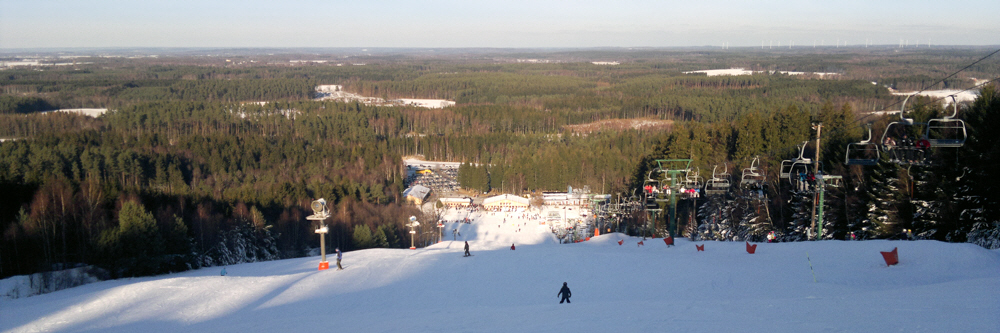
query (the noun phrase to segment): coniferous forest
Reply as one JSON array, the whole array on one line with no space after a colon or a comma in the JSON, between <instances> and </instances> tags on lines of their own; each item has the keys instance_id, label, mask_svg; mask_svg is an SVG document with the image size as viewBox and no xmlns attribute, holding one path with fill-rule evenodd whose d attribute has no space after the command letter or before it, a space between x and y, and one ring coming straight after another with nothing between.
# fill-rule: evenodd
<instances>
[{"instance_id":1,"label":"coniferous forest","mask_svg":"<svg viewBox=\"0 0 1000 333\"><path fill-rule=\"evenodd\" d=\"M324 197L331 207L329 246L351 249L408 246L405 223L409 215L431 220L401 198L406 174L404 156L463 163L458 177L463 187L479 192L533 193L588 186L595 192L629 195L638 192L657 159L690 159L705 178L725 166L734 185L756 158L767 182L751 192L736 186L723 195L682 201L678 212L681 234L692 238L760 241L772 230L784 241L806 240L813 197L793 182L779 177L782 162L799 156L802 141L810 158L818 153L824 174L842 176L842 183L825 191L823 239L895 238L911 229L914 238L973 243L989 248L1000 248L1000 172L1000 140L990 132L1000 128L1000 74L998 57L969 65L994 50L979 48L932 48L902 51L888 47L791 51L682 49L676 50L455 50L434 56L395 49L356 54L341 50L309 55L243 51L217 56L178 54L153 57L82 57L72 66L11 67L0 72L0 278L90 264L106 269L112 277L150 275L209 266L304 256L319 247L309 203ZM900 115L871 112L900 110L920 124L950 115L954 109L938 98L894 96L893 91L977 88L978 99L959 103L956 118L964 121L968 134L963 146L922 149L918 162L898 163L887 153L870 165L844 165L848 144L870 139L876 143ZM370 97L449 99L458 104L442 109L313 100L316 85L339 84L347 91ZM746 76L710 76L682 72L735 67L758 71ZM47 111L67 108L109 108L101 117ZM781 71L838 73L834 75L788 75ZM613 67L590 63L609 59L621 62ZM290 62L308 56L325 62Z\"/></svg>"}]
</instances>

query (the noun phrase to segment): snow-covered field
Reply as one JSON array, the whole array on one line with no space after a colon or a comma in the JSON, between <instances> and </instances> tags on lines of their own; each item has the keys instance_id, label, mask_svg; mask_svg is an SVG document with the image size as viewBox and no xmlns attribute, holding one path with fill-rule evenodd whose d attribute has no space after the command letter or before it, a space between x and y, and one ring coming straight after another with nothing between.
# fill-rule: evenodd
<instances>
[{"instance_id":1,"label":"snow-covered field","mask_svg":"<svg viewBox=\"0 0 1000 333\"><path fill-rule=\"evenodd\" d=\"M50 111L40 112L43 113L54 112L77 113L82 115L91 117L95 118L99 117L104 114L109 110L106 108L76 108L74 109L62 109Z\"/></svg>"},{"instance_id":2,"label":"snow-covered field","mask_svg":"<svg viewBox=\"0 0 1000 333\"><path fill-rule=\"evenodd\" d=\"M456 105L457 102L440 99L398 99L405 105L410 105L427 108L443 108Z\"/></svg>"},{"instance_id":3,"label":"snow-covered field","mask_svg":"<svg viewBox=\"0 0 1000 333\"><path fill-rule=\"evenodd\" d=\"M419 159L413 158L407 158L403 160L404 165L408 167L438 168L457 168L463 163L459 162L451 162L431 161L427 161Z\"/></svg>"},{"instance_id":4,"label":"snow-covered field","mask_svg":"<svg viewBox=\"0 0 1000 333\"><path fill-rule=\"evenodd\" d=\"M447 224L444 242L422 249L371 249L344 253L345 270L317 271L318 257L228 266L226 277L216 267L163 276L100 282L34 297L0 300L0 332L72 331L140 332L427 332L656 332L671 331L694 332L883 332L997 332L1000 325L1000 253L973 245L922 241L829 241L757 245L756 254L747 254L744 243L677 241L677 246L668 248L661 239L648 239L639 247L638 239L616 234L603 235L581 243L559 244L547 228L517 214L472 213L472 224ZM898 248L901 264L887 268L878 252ZM558 304L557 292L564 281L573 291L572 304ZM474 257L462 257L463 240L468 240ZM458 227L462 236L453 242L450 230ZM467 212L453 212L447 219L462 219ZM705 252L696 252L694 244L705 244ZM807 254L816 273L814 283Z\"/></svg>"},{"instance_id":5,"label":"snow-covered field","mask_svg":"<svg viewBox=\"0 0 1000 333\"><path fill-rule=\"evenodd\" d=\"M359 101L368 105L374 105L395 106L406 105L427 108L443 108L456 105L457 102L440 99L399 99L387 101L385 99L377 97L367 97L343 91L343 85L320 85L315 88L316 94L315 100L322 100Z\"/></svg>"},{"instance_id":6,"label":"snow-covered field","mask_svg":"<svg viewBox=\"0 0 1000 333\"><path fill-rule=\"evenodd\" d=\"M955 89L945 89L941 90L929 90L920 92L920 96L926 96L934 98L942 98L942 104L949 104L952 102L950 98L945 98L955 94L958 102L971 102L978 98L978 90L968 90L964 91ZM893 95L902 96L908 96L916 94L918 92L892 92Z\"/></svg>"},{"instance_id":7,"label":"snow-covered field","mask_svg":"<svg viewBox=\"0 0 1000 333\"><path fill-rule=\"evenodd\" d=\"M728 69L719 69L701 70L682 72L683 74L704 73L708 76L728 76L751 75L755 73L763 73L763 71L753 71L742 68L732 68ZM770 71L771 74L777 73L789 75L804 75L808 74L812 75L816 75L822 78L826 76L839 75L839 73L810 72L788 71Z\"/></svg>"},{"instance_id":8,"label":"snow-covered field","mask_svg":"<svg viewBox=\"0 0 1000 333\"><path fill-rule=\"evenodd\" d=\"M708 76L721 76L728 75L732 76L743 75L752 75L753 71L740 68L733 68L729 69L720 69L700 70L683 72L683 74L704 73Z\"/></svg>"}]
</instances>

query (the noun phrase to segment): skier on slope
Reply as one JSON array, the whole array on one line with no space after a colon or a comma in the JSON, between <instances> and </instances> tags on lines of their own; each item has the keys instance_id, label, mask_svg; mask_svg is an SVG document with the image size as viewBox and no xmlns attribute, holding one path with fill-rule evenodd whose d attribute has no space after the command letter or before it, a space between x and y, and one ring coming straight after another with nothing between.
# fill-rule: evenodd
<instances>
[{"instance_id":1,"label":"skier on slope","mask_svg":"<svg viewBox=\"0 0 1000 333\"><path fill-rule=\"evenodd\" d=\"M337 254L337 264L338 270L343 270L343 268L341 265L342 256L342 252L338 249L340 248L336 248L335 251Z\"/></svg>"},{"instance_id":2,"label":"skier on slope","mask_svg":"<svg viewBox=\"0 0 1000 333\"><path fill-rule=\"evenodd\" d=\"M564 300L566 303L570 303L571 292L567 285L567 282L564 282L562 287L557 295L557 296L562 295L562 297L560 303L561 304L562 304Z\"/></svg>"},{"instance_id":3,"label":"skier on slope","mask_svg":"<svg viewBox=\"0 0 1000 333\"><path fill-rule=\"evenodd\" d=\"M470 252L469 251L469 244L466 240L464 247L465 252L464 256L471 256Z\"/></svg>"}]
</instances>

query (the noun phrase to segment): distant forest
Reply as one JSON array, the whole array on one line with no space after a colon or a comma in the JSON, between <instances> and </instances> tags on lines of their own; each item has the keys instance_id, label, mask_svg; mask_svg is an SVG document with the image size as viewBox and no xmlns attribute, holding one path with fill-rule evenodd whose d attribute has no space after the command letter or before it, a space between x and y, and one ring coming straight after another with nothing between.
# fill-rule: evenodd
<instances>
[{"instance_id":1,"label":"distant forest","mask_svg":"<svg viewBox=\"0 0 1000 333\"><path fill-rule=\"evenodd\" d=\"M1000 59L984 61L936 85L932 84L988 53L982 49L871 50L863 49L784 52L702 50L575 51L427 56L396 54L314 56L326 63L289 63L303 55L164 56L153 58L81 58L79 66L0 69L0 201L0 278L85 264L103 267L113 276L149 275L200 267L303 256L319 246L312 222L306 221L310 201L323 196L331 205L329 245L349 249L408 246L405 220L410 216L434 220L400 199L405 175L403 156L419 155L426 159L464 162L460 181L468 190L524 193L588 186L594 191L628 196L638 191L657 158L690 158L704 178L715 168L728 168L733 184L756 157L769 181L757 200L734 188L727 195L683 202L678 213L683 236L708 239L759 241L773 229L786 241L805 240L811 198L777 176L781 161L798 156L798 144L815 138L814 124L823 123L820 152L824 173L843 176L844 186L827 191L824 231L825 239L898 237L909 228L916 238L975 243L991 248L1000 247L1000 217L995 166L1000 142L985 133L1000 125L1000 101L995 84L982 89L980 99L960 106L958 116L968 127L968 140L962 148L930 148L922 165L892 164L887 156L873 166L844 166L846 144L867 138L868 124L877 138L895 116L869 115L868 111L899 110L903 97L892 95L889 90L967 89L978 80L1000 77ZM312 101L314 87L320 84L342 84L348 92L384 98L443 98L458 102L447 109L371 106L353 102ZM920 122L950 114L937 99L911 97L906 115ZM578 127L605 120L658 120L673 124L666 129ZM680 72L733 67L764 71L755 75L714 77ZM64 113L40 113L61 108L110 108L99 119ZM812 71L841 73L831 77L783 75L767 71ZM641 234L643 219L636 216L623 231ZM617 66L592 65L587 59L621 61ZM551 63L516 63L521 58L547 59Z\"/></svg>"}]
</instances>

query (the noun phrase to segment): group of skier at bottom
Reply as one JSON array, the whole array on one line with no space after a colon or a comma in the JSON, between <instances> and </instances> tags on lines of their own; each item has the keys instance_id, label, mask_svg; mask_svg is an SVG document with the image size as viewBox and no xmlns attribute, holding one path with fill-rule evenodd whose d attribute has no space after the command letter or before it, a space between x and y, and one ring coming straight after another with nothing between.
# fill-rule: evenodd
<instances>
[{"instance_id":1,"label":"group of skier at bottom","mask_svg":"<svg viewBox=\"0 0 1000 333\"><path fill-rule=\"evenodd\" d=\"M571 303L570 298L572 294L568 286L567 282L564 282L562 287L557 294L557 296L561 296L560 305L564 302ZM468 257L472 255L469 251L469 244L467 240L464 245L464 257ZM512 243L511 250L516 249Z\"/></svg>"}]
</instances>

